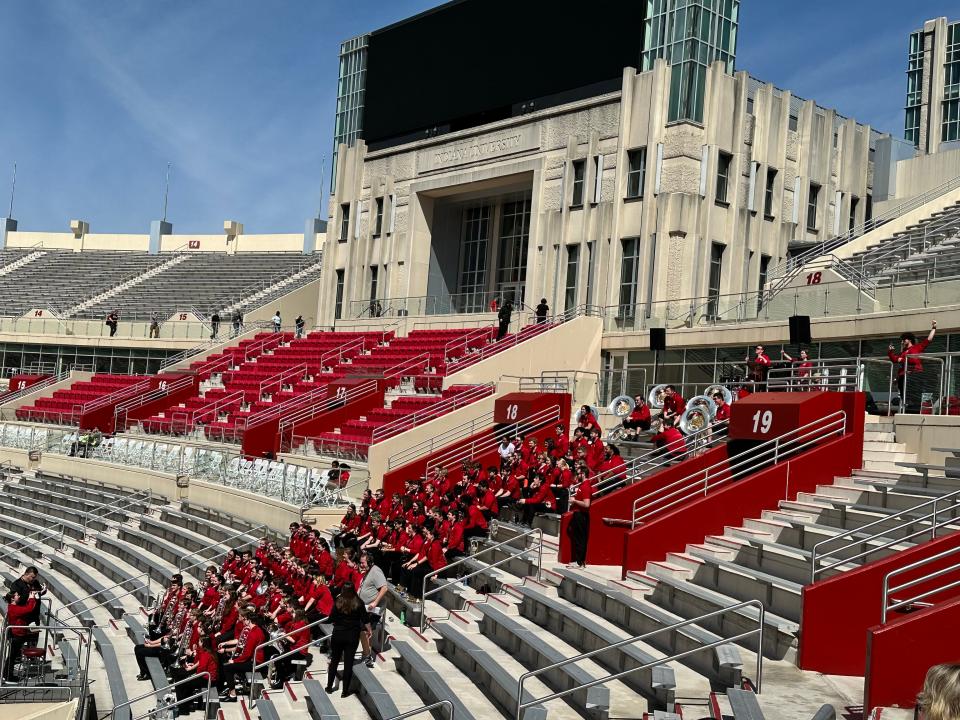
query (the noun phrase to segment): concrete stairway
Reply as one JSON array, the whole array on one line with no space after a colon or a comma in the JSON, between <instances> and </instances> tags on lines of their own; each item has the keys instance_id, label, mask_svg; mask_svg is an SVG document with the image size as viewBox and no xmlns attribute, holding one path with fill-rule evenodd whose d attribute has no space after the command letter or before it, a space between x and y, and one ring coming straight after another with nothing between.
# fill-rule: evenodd
<instances>
[{"instance_id":1,"label":"concrete stairway","mask_svg":"<svg viewBox=\"0 0 960 720\"><path fill-rule=\"evenodd\" d=\"M894 473L898 476L904 474L916 474L915 471L897 465L898 462L917 462L917 454L908 451L905 444L896 441L894 422L892 418L879 418L872 416L867 416L864 433L863 466L865 470Z\"/></svg>"}]
</instances>

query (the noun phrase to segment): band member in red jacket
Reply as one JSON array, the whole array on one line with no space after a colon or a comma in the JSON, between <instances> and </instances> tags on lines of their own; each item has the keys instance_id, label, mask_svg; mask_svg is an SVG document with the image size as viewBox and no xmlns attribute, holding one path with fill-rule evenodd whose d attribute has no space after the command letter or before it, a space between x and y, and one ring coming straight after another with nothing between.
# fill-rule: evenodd
<instances>
[{"instance_id":1,"label":"band member in red jacket","mask_svg":"<svg viewBox=\"0 0 960 720\"><path fill-rule=\"evenodd\" d=\"M625 439L634 439L638 436L638 431L648 431L651 426L651 414L650 409L642 396L638 395L635 398L635 407L628 417L623 420L622 424L625 431Z\"/></svg>"},{"instance_id":2,"label":"band member in red jacket","mask_svg":"<svg viewBox=\"0 0 960 720\"><path fill-rule=\"evenodd\" d=\"M767 375L771 362L769 356L765 353L763 345L757 345L754 350L755 355L753 359L746 357L745 361L748 367L748 377L757 384L755 389L763 390Z\"/></svg>"},{"instance_id":3,"label":"band member in red jacket","mask_svg":"<svg viewBox=\"0 0 960 720\"><path fill-rule=\"evenodd\" d=\"M19 659L25 644L37 638L37 633L32 632L25 626L29 624L32 615L38 604L35 593L30 593L25 597L21 597L18 592L11 592L4 597L7 603L7 613L4 626L12 628L7 653L8 653L3 671L3 680L11 680L14 663Z\"/></svg>"},{"instance_id":4,"label":"band member in red jacket","mask_svg":"<svg viewBox=\"0 0 960 720\"><path fill-rule=\"evenodd\" d=\"M888 356L891 362L897 365L897 385L899 393L901 410L906 409L905 386L907 373L912 374L922 372L923 368L921 358L917 356L922 354L935 337L937 326L935 319L931 324L931 330L926 338L918 342L914 333L906 332L901 335L901 353L896 353L893 344L888 346Z\"/></svg>"},{"instance_id":5,"label":"band member in red jacket","mask_svg":"<svg viewBox=\"0 0 960 720\"><path fill-rule=\"evenodd\" d=\"M532 526L533 515L537 513L556 512L556 500L549 485L543 482L540 476L535 476L530 485L531 496L518 500L518 506L523 508L522 525Z\"/></svg>"},{"instance_id":6,"label":"band member in red jacket","mask_svg":"<svg viewBox=\"0 0 960 720\"><path fill-rule=\"evenodd\" d=\"M259 618L256 613L245 609L240 612L240 629L236 639L218 645L218 651L224 659L219 687L221 691L219 702L235 702L237 697L235 684L237 676L243 677L247 673L252 671L254 665L264 662L264 652L259 647L267 639L267 632L255 621ZM225 659L232 648L232 656L229 660Z\"/></svg>"},{"instance_id":7,"label":"band member in red jacket","mask_svg":"<svg viewBox=\"0 0 960 720\"><path fill-rule=\"evenodd\" d=\"M674 417L678 419L682 415L686 408L686 401L673 385L667 385L664 390L663 407L662 414L664 418Z\"/></svg>"},{"instance_id":8,"label":"band member in red jacket","mask_svg":"<svg viewBox=\"0 0 960 720\"><path fill-rule=\"evenodd\" d=\"M794 365L794 373L795 381L791 383L791 389L796 389L809 384L812 373L813 363L810 359L806 350L801 350L798 358L794 358L783 349L781 352L782 357Z\"/></svg>"}]
</instances>

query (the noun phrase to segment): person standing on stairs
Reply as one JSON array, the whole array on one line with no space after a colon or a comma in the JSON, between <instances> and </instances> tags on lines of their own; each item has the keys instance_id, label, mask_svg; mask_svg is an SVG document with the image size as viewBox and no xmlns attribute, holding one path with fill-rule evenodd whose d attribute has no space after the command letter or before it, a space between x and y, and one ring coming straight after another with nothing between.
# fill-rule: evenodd
<instances>
[{"instance_id":1,"label":"person standing on stairs","mask_svg":"<svg viewBox=\"0 0 960 720\"><path fill-rule=\"evenodd\" d=\"M298 315L295 321L296 338L299 339L303 337L305 322L302 315Z\"/></svg>"},{"instance_id":2,"label":"person standing on stairs","mask_svg":"<svg viewBox=\"0 0 960 720\"><path fill-rule=\"evenodd\" d=\"M586 562L590 520L589 512L594 490L591 477L586 477L579 485L574 496L570 501L570 508L573 513L567 528L567 534L570 539L572 560L580 567L584 567Z\"/></svg>"},{"instance_id":3,"label":"person standing on stairs","mask_svg":"<svg viewBox=\"0 0 960 720\"><path fill-rule=\"evenodd\" d=\"M243 317L239 310L235 310L232 317L233 333L234 336L239 335L242 329L243 321Z\"/></svg>"},{"instance_id":4,"label":"person standing on stairs","mask_svg":"<svg viewBox=\"0 0 960 720\"><path fill-rule=\"evenodd\" d=\"M343 659L344 664L341 698L352 695L353 664L360 639L361 632L366 632L369 638L372 633L366 608L358 596L353 585L346 583L335 603L330 619L333 626L331 641L331 652L328 670L327 683L325 689L328 694L334 692L338 666Z\"/></svg>"},{"instance_id":5,"label":"person standing on stairs","mask_svg":"<svg viewBox=\"0 0 960 720\"><path fill-rule=\"evenodd\" d=\"M905 394L906 375L920 373L924 369L920 356L934 339L937 327L937 323L935 319L931 324L931 330L926 338L918 342L915 335L909 332L905 332L900 336L901 344L901 353L896 353L893 343L888 346L888 356L891 362L897 365L897 386L900 398L900 411L905 413L907 405Z\"/></svg>"},{"instance_id":6,"label":"person standing on stairs","mask_svg":"<svg viewBox=\"0 0 960 720\"><path fill-rule=\"evenodd\" d=\"M498 331L496 340L498 341L505 337L509 330L510 323L512 318L513 306L512 300L508 299L500 309L498 312Z\"/></svg>"},{"instance_id":7,"label":"person standing on stairs","mask_svg":"<svg viewBox=\"0 0 960 720\"><path fill-rule=\"evenodd\" d=\"M160 326L159 318L157 313L152 313L149 331L149 336L151 339L155 338L159 338L159 334Z\"/></svg>"},{"instance_id":8,"label":"person standing on stairs","mask_svg":"<svg viewBox=\"0 0 960 720\"><path fill-rule=\"evenodd\" d=\"M277 311L272 319L273 329L275 333L279 333L281 329L282 321L279 309Z\"/></svg>"},{"instance_id":9,"label":"person standing on stairs","mask_svg":"<svg viewBox=\"0 0 960 720\"><path fill-rule=\"evenodd\" d=\"M219 328L221 321L220 314L216 311L214 311L210 318L211 322L211 340L216 339L219 333Z\"/></svg>"}]
</instances>

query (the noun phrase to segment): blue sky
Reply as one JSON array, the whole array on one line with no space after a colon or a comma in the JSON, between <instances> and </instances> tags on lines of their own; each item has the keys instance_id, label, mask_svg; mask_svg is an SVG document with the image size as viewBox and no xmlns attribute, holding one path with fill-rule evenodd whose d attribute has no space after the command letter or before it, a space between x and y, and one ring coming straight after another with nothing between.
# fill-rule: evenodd
<instances>
[{"instance_id":1,"label":"blue sky","mask_svg":"<svg viewBox=\"0 0 960 720\"><path fill-rule=\"evenodd\" d=\"M168 217L177 232L220 232L224 218L244 222L248 232L302 232L304 219L315 214L321 202L321 164L325 156L329 173L339 41L439 4L434 0L272 0L119 0L94 2L12 0L4 5L5 34L0 66L4 96L0 126L0 214L5 214L13 161L19 163L14 214L23 230L67 231L70 218L87 219L93 232L144 232L161 211L163 178L167 162L173 164ZM907 35L925 19L956 12L955 0L914 3L857 0L798 2L742 0L737 65L752 74L882 130L901 135Z\"/></svg>"}]
</instances>

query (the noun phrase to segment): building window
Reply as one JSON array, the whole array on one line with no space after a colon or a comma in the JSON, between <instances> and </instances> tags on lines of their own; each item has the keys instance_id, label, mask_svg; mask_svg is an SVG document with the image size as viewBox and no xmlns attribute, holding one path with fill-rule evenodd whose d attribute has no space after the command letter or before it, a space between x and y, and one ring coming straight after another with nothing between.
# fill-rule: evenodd
<instances>
[{"instance_id":1,"label":"building window","mask_svg":"<svg viewBox=\"0 0 960 720\"><path fill-rule=\"evenodd\" d=\"M375 201L375 213L374 236L377 237L381 235L382 230L382 226L384 203L384 197L378 197Z\"/></svg>"},{"instance_id":2,"label":"building window","mask_svg":"<svg viewBox=\"0 0 960 720\"><path fill-rule=\"evenodd\" d=\"M486 309L487 305L485 296L487 283L487 260L491 207L485 205L466 209L464 213L461 270L460 274L459 293L462 301L454 305L458 312L478 312Z\"/></svg>"},{"instance_id":3,"label":"building window","mask_svg":"<svg viewBox=\"0 0 960 720\"><path fill-rule=\"evenodd\" d=\"M626 238L622 240L622 256L618 316L632 318L636 316L636 307L638 287L640 252L640 238Z\"/></svg>"},{"instance_id":4,"label":"building window","mask_svg":"<svg viewBox=\"0 0 960 720\"><path fill-rule=\"evenodd\" d=\"M496 292L502 300L512 299L517 306L524 300L524 289L526 277L531 201L527 196L521 200L505 202L502 206Z\"/></svg>"},{"instance_id":5,"label":"building window","mask_svg":"<svg viewBox=\"0 0 960 720\"><path fill-rule=\"evenodd\" d=\"M594 304L594 294L595 284L594 280L595 270L594 264L595 256L594 250L595 244L593 240L586 243L587 253L586 257L587 267L587 277L585 299L586 304L590 305Z\"/></svg>"},{"instance_id":6,"label":"building window","mask_svg":"<svg viewBox=\"0 0 960 720\"><path fill-rule=\"evenodd\" d=\"M378 266L370 266L370 286L369 299L372 305L374 301L378 299L378 292L379 270ZM375 313L371 312L371 316Z\"/></svg>"},{"instance_id":7,"label":"building window","mask_svg":"<svg viewBox=\"0 0 960 720\"><path fill-rule=\"evenodd\" d=\"M336 291L335 298L334 319L337 320L342 319L344 292L345 270L339 268L336 272Z\"/></svg>"},{"instance_id":8,"label":"building window","mask_svg":"<svg viewBox=\"0 0 960 720\"><path fill-rule=\"evenodd\" d=\"M718 164L715 199L717 203L726 204L728 200L728 188L732 161L732 157L729 153L720 152L718 155Z\"/></svg>"},{"instance_id":9,"label":"building window","mask_svg":"<svg viewBox=\"0 0 960 720\"><path fill-rule=\"evenodd\" d=\"M872 194L867 194L865 198L865 211L864 222L865 224L870 223L873 217Z\"/></svg>"},{"instance_id":10,"label":"building window","mask_svg":"<svg viewBox=\"0 0 960 720\"><path fill-rule=\"evenodd\" d=\"M806 225L809 232L817 232L818 203L819 199L820 186L815 183L810 183L808 198Z\"/></svg>"},{"instance_id":11,"label":"building window","mask_svg":"<svg viewBox=\"0 0 960 720\"><path fill-rule=\"evenodd\" d=\"M855 196L851 196L849 215L848 231L851 233L856 225L856 220L859 198Z\"/></svg>"},{"instance_id":12,"label":"building window","mask_svg":"<svg viewBox=\"0 0 960 720\"><path fill-rule=\"evenodd\" d=\"M565 279L564 308L566 312L576 307L577 299L577 284L579 268L579 245L569 245L567 248L567 258Z\"/></svg>"},{"instance_id":13,"label":"building window","mask_svg":"<svg viewBox=\"0 0 960 720\"><path fill-rule=\"evenodd\" d=\"M923 31L918 31L910 34L909 39L907 79L907 94L905 108L904 138L915 146L919 146L920 136L920 111L922 103L922 84L924 52Z\"/></svg>"},{"instance_id":14,"label":"building window","mask_svg":"<svg viewBox=\"0 0 960 720\"><path fill-rule=\"evenodd\" d=\"M585 160L577 160L572 162L573 170L573 181L571 207L578 207L583 205L584 193L585 171Z\"/></svg>"},{"instance_id":15,"label":"building window","mask_svg":"<svg viewBox=\"0 0 960 720\"><path fill-rule=\"evenodd\" d=\"M714 242L711 246L711 255L709 271L707 317L714 318L718 316L720 290L723 260L723 256L725 249L725 245Z\"/></svg>"},{"instance_id":16,"label":"building window","mask_svg":"<svg viewBox=\"0 0 960 720\"><path fill-rule=\"evenodd\" d=\"M350 209L350 203L344 203L340 205L341 211L341 217L339 241L344 242L348 241L349 233Z\"/></svg>"},{"instance_id":17,"label":"building window","mask_svg":"<svg viewBox=\"0 0 960 720\"><path fill-rule=\"evenodd\" d=\"M960 96L951 100L943 102L942 107L942 123L941 142L949 142L960 140Z\"/></svg>"},{"instance_id":18,"label":"building window","mask_svg":"<svg viewBox=\"0 0 960 720\"><path fill-rule=\"evenodd\" d=\"M797 114L790 112L788 119L788 129L791 131L797 131L798 127L798 118Z\"/></svg>"},{"instance_id":19,"label":"building window","mask_svg":"<svg viewBox=\"0 0 960 720\"><path fill-rule=\"evenodd\" d=\"M759 267L758 290L758 302L757 307L759 312L763 302L765 285L767 285L769 264L771 259L771 256L761 254Z\"/></svg>"},{"instance_id":20,"label":"building window","mask_svg":"<svg viewBox=\"0 0 960 720\"><path fill-rule=\"evenodd\" d=\"M628 151L628 163L627 186L626 197L629 199L642 197L644 188L646 167L647 152L646 147Z\"/></svg>"},{"instance_id":21,"label":"building window","mask_svg":"<svg viewBox=\"0 0 960 720\"><path fill-rule=\"evenodd\" d=\"M767 167L764 201L764 214L766 218L774 219L774 192L777 174L777 169Z\"/></svg>"}]
</instances>

